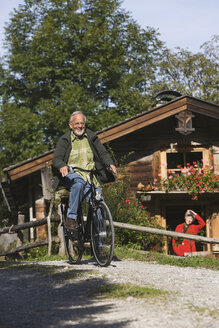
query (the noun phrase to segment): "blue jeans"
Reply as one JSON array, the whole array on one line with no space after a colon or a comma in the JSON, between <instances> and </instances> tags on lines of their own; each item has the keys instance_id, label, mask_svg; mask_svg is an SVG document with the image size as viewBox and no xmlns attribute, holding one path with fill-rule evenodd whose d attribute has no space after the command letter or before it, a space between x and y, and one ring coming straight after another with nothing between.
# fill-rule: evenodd
<instances>
[{"instance_id":1,"label":"blue jeans","mask_svg":"<svg viewBox=\"0 0 219 328\"><path fill-rule=\"evenodd\" d=\"M84 180L79 174L72 172L73 173L68 173L62 180L63 185L70 191L69 200L69 205L67 213L67 217L71 218L72 219L77 219L77 217L78 207L83 198L83 197L90 188L90 183ZM99 191L101 195L101 199L103 199L102 193L100 187L96 187L96 191ZM86 200L88 202L90 198L90 194L87 195Z\"/></svg>"}]
</instances>

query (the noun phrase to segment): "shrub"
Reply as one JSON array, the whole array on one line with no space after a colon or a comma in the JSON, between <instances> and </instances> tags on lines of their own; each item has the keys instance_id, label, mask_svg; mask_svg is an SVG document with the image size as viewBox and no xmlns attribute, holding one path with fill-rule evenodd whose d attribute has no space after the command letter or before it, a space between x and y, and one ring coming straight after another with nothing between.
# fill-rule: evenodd
<instances>
[{"instance_id":1,"label":"shrub","mask_svg":"<svg viewBox=\"0 0 219 328\"><path fill-rule=\"evenodd\" d=\"M153 217L150 216L150 214L138 200L135 196L131 199L127 199L122 203L120 205L119 217L117 221L125 223L133 224L133 225L162 228L156 224ZM147 250L157 248L155 249L160 249L162 245L163 238L159 236L127 229L116 229L116 241L119 246L125 245L136 249L140 249Z\"/></svg>"},{"instance_id":2,"label":"shrub","mask_svg":"<svg viewBox=\"0 0 219 328\"><path fill-rule=\"evenodd\" d=\"M25 249L22 253L22 259L25 260L43 260L44 258L47 259L48 257L48 247L46 244L45 246L37 247L26 250ZM59 248L58 244L56 244L52 243L52 255L56 255L58 254L58 250Z\"/></svg>"},{"instance_id":3,"label":"shrub","mask_svg":"<svg viewBox=\"0 0 219 328\"><path fill-rule=\"evenodd\" d=\"M130 180L125 174L122 179L118 179L115 183L106 185L102 187L104 199L109 207L114 221L136 225L153 227L157 227L162 228L154 222L154 218L150 216L150 214L143 206L134 194L129 199L128 196L130 193L129 189L130 185ZM116 242L116 246L124 246L131 247L136 249L140 249L147 250L152 248L156 248L160 249L162 245L163 237L158 236L126 229L120 228L115 228Z\"/></svg>"}]
</instances>

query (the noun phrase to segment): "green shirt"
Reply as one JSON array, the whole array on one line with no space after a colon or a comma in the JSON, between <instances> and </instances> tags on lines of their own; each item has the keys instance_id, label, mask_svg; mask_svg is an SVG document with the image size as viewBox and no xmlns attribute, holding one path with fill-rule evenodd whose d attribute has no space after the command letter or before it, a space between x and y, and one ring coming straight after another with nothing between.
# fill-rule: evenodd
<instances>
[{"instance_id":1,"label":"green shirt","mask_svg":"<svg viewBox=\"0 0 219 328\"><path fill-rule=\"evenodd\" d=\"M106 166L113 164L113 160L111 159L110 155L96 134L88 128L86 130L87 137L94 156L93 157L95 164L95 168L100 171L97 172L98 181L103 184L104 183L115 181L115 177L106 170ZM68 165L68 161L69 157L72 147L72 133L69 129L66 133L61 136L57 144L52 162L53 168L53 173L56 175L52 184L53 190L56 190L58 186L62 180L62 177L60 173L60 168L64 167L64 166Z\"/></svg>"},{"instance_id":2,"label":"green shirt","mask_svg":"<svg viewBox=\"0 0 219 328\"><path fill-rule=\"evenodd\" d=\"M83 134L83 137L79 138L72 133L71 132L72 144L72 148L69 157L68 162L68 166L72 166L72 167L76 166L85 169L90 170L94 168L95 168L95 164L93 156L93 153L90 147L86 133ZM75 170L84 180L90 182L89 175L89 173L78 171L80 170ZM95 176L94 178L94 182L97 188L98 185L99 187L99 184Z\"/></svg>"}]
</instances>

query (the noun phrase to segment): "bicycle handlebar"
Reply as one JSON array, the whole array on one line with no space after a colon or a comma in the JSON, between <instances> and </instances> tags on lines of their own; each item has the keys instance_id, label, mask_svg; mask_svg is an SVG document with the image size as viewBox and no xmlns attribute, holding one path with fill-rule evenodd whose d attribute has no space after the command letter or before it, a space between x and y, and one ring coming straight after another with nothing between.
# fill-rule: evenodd
<instances>
[{"instance_id":1,"label":"bicycle handlebar","mask_svg":"<svg viewBox=\"0 0 219 328\"><path fill-rule=\"evenodd\" d=\"M100 171L103 169L97 170L99 169L93 169L89 170L78 167L69 166L69 170L70 168L74 171L75 170L79 170L83 172L91 173L95 173ZM110 166L106 166L106 168L109 172L113 173L113 171L111 167Z\"/></svg>"},{"instance_id":2,"label":"bicycle handlebar","mask_svg":"<svg viewBox=\"0 0 219 328\"><path fill-rule=\"evenodd\" d=\"M79 170L83 172L92 173L90 172L94 172L97 170L93 169L89 170L78 167L74 166L76 167L71 166L67 167L70 169L68 170L74 170L72 171L77 170Z\"/></svg>"}]
</instances>

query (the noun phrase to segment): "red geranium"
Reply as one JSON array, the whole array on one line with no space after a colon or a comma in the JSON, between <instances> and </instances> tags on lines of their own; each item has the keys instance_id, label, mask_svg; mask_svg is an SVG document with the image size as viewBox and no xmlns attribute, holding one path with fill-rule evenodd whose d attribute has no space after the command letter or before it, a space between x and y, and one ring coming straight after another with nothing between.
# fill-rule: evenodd
<instances>
[{"instance_id":1,"label":"red geranium","mask_svg":"<svg viewBox=\"0 0 219 328\"><path fill-rule=\"evenodd\" d=\"M193 162L194 166L187 163L185 168L181 168L179 164L176 168L180 168L181 173L176 173L172 171L168 171L168 175L167 178L161 179L159 181L159 178L154 180L154 190L162 190L167 191L182 190L187 192L194 200L198 198L198 194L201 192L217 192L219 189L219 172L214 172L213 167L209 165L204 166L200 163Z\"/></svg>"}]
</instances>

